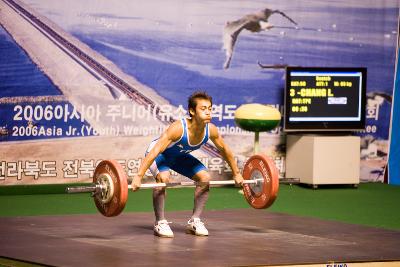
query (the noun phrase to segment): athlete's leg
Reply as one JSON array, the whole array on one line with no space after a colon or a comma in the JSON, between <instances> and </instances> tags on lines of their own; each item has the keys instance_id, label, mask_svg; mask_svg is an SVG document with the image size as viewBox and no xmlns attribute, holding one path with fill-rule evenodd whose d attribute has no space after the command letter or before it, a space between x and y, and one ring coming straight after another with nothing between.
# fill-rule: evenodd
<instances>
[{"instance_id":1,"label":"athlete's leg","mask_svg":"<svg viewBox=\"0 0 400 267\"><path fill-rule=\"evenodd\" d=\"M174 170L183 175L201 183L196 185L194 199L194 205L193 212L191 218L188 222L186 229L187 233L191 233L200 236L208 236L208 231L205 227L203 222L199 219L204 208L208 198L209 192L209 185L206 183L210 181L210 176L205 166L197 159L191 155L187 154L178 158L171 167Z\"/></svg>"},{"instance_id":2,"label":"athlete's leg","mask_svg":"<svg viewBox=\"0 0 400 267\"><path fill-rule=\"evenodd\" d=\"M169 182L170 176L170 167L168 166L168 162L164 155L160 153L156 158L152 164L149 169L152 174L155 178L158 183L164 183ZM153 189L153 207L155 215L156 221L157 222L161 220L165 220L164 205L165 207L166 190L162 187L157 187Z\"/></svg>"},{"instance_id":3,"label":"athlete's leg","mask_svg":"<svg viewBox=\"0 0 400 267\"><path fill-rule=\"evenodd\" d=\"M195 187L194 200L194 206L192 215L191 219L196 218L200 218L201 213L202 213L208 199L209 193L209 185L206 183L210 181L210 177L209 173L205 170L201 170L194 175L192 179L201 182L201 183Z\"/></svg>"},{"instance_id":4,"label":"athlete's leg","mask_svg":"<svg viewBox=\"0 0 400 267\"><path fill-rule=\"evenodd\" d=\"M164 210L165 204L166 192L165 187L157 187L153 189L153 207L155 215L156 221L165 220L165 214ZM161 183L165 183L169 182L170 175L169 171L162 171L164 172L159 172L156 177L157 182Z\"/></svg>"},{"instance_id":5,"label":"athlete's leg","mask_svg":"<svg viewBox=\"0 0 400 267\"><path fill-rule=\"evenodd\" d=\"M164 208L165 204L166 192L165 187L157 187L153 189L153 206L156 220L154 226L154 234L161 237L173 237L174 235L170 227L168 222L165 218ZM169 177L170 175L169 171L164 171L158 173L156 177L157 182L161 182L166 183L169 181Z\"/></svg>"},{"instance_id":6,"label":"athlete's leg","mask_svg":"<svg viewBox=\"0 0 400 267\"><path fill-rule=\"evenodd\" d=\"M210 176L205 166L197 159L193 156L189 154L186 154L179 157L171 167L175 171L187 177L199 182L205 182L205 183L210 181ZM200 184L196 186L195 191L194 202L194 206L193 211L192 218L199 218L203 210L208 198L209 190L209 184Z\"/></svg>"}]
</instances>

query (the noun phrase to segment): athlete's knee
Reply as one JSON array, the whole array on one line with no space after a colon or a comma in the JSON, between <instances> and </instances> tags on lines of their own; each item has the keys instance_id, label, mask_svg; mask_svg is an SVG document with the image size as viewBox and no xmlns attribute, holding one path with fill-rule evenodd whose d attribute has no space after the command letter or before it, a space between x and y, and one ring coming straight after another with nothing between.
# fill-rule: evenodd
<instances>
[{"instance_id":1,"label":"athlete's knee","mask_svg":"<svg viewBox=\"0 0 400 267\"><path fill-rule=\"evenodd\" d=\"M211 178L210 174L206 171L203 170L201 171L196 174L195 173L194 180L204 183L208 183L211 179Z\"/></svg>"},{"instance_id":2,"label":"athlete's knee","mask_svg":"<svg viewBox=\"0 0 400 267\"><path fill-rule=\"evenodd\" d=\"M169 183L170 177L170 176L169 172L165 172L161 173L161 171L156 177L156 181L159 183Z\"/></svg>"}]
</instances>

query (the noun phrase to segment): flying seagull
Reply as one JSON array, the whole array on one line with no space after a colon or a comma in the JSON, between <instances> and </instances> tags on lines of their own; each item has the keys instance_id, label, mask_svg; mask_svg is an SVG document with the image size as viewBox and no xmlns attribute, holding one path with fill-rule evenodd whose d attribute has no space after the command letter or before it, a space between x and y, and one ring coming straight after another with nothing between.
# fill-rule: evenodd
<instances>
[{"instance_id":1,"label":"flying seagull","mask_svg":"<svg viewBox=\"0 0 400 267\"><path fill-rule=\"evenodd\" d=\"M252 14L247 15L235 21L227 22L225 25L223 33L223 48L226 52L226 59L224 65L225 69L229 68L230 63L233 53L234 46L241 31L244 29L248 30L252 32L258 32L271 29L274 26L267 21L271 15L276 13L281 15L286 18L291 22L296 25L298 24L284 13L279 10L272 10L267 8L263 10Z\"/></svg>"}]
</instances>

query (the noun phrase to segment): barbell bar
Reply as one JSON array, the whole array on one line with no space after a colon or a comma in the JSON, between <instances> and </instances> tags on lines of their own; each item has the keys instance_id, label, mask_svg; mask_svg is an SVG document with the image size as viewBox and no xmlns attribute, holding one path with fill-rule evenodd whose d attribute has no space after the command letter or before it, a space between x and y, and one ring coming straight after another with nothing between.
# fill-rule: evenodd
<instances>
[{"instance_id":1,"label":"barbell bar","mask_svg":"<svg viewBox=\"0 0 400 267\"><path fill-rule=\"evenodd\" d=\"M235 185L235 180L222 180L220 181L199 182L191 181L176 182L166 183L149 183L141 184L140 189L149 188L168 187L166 188L175 187L179 187L179 186L183 187L199 185L208 185L212 186L217 185ZM103 185L98 183L96 184L92 183L92 184L85 186L79 186L67 187L66 190L67 193L83 193L87 192L95 193L100 190L107 190L107 187ZM262 183L263 179L257 179L253 180L244 180L242 184L255 184ZM132 185L128 185L128 189L132 189Z\"/></svg>"},{"instance_id":2,"label":"barbell bar","mask_svg":"<svg viewBox=\"0 0 400 267\"><path fill-rule=\"evenodd\" d=\"M66 193L81 193L88 192L92 194L96 206L100 213L107 217L117 216L121 213L127 203L128 191L132 186L128 184L127 178L125 172L120 164L114 160L104 160L99 163L94 172L93 179L93 183L87 186L66 187ZM258 209L267 208L272 205L277 196L279 185L279 180L278 171L272 160L266 156L261 154L257 154L250 157L247 161L244 166L242 175L244 179L243 184L243 190L245 198L252 207ZM154 183L142 184L139 188L173 187L176 186L192 186L198 184L209 184L210 186L219 185L235 185L235 180L226 180L222 181L210 181L206 183L201 182L189 181L170 183Z\"/></svg>"}]
</instances>

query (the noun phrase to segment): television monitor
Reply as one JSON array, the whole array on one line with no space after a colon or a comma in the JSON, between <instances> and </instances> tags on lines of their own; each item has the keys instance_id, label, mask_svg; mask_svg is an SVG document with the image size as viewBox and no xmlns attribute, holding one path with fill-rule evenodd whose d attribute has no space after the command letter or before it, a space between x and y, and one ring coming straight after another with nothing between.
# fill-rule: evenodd
<instances>
[{"instance_id":1,"label":"television monitor","mask_svg":"<svg viewBox=\"0 0 400 267\"><path fill-rule=\"evenodd\" d=\"M311 132L330 131L352 131L363 130L365 126L366 92L367 68L349 67L286 67L286 81L284 101L284 131L307 131Z\"/></svg>"}]
</instances>

